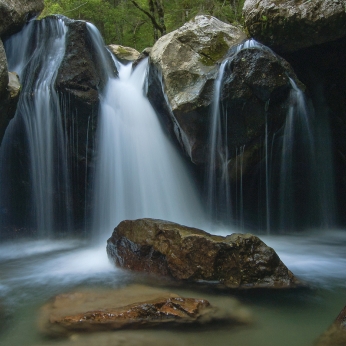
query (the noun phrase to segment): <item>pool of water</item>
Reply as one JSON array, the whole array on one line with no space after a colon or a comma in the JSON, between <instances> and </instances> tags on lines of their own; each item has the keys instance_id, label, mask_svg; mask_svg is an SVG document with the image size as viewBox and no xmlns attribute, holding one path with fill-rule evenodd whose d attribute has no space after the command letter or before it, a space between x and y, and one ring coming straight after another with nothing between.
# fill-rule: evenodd
<instances>
[{"instance_id":1,"label":"pool of water","mask_svg":"<svg viewBox=\"0 0 346 346\"><path fill-rule=\"evenodd\" d=\"M268 245L273 247L291 271L310 285L313 289L305 290L277 291L251 291L236 293L215 290L211 285L182 287L164 282L154 282L145 276L132 273L115 268L107 259L105 245L94 247L80 240L47 240L7 242L0 244L0 346L33 345L98 345L102 344L123 345L193 345L278 346L299 346L310 345L331 324L345 304L346 290L346 231L328 231L324 232L289 236L261 236ZM94 289L115 289L136 283L144 283L152 285L158 284L162 289L186 296L208 299L212 304L226 308L231 301L231 296L235 296L252 313L254 323L244 326L236 326L221 324L205 325L201 327L151 330L119 331L81 335L76 334L64 339L49 339L40 334L37 323L40 307L52 297L60 293L89 288Z\"/></svg>"}]
</instances>

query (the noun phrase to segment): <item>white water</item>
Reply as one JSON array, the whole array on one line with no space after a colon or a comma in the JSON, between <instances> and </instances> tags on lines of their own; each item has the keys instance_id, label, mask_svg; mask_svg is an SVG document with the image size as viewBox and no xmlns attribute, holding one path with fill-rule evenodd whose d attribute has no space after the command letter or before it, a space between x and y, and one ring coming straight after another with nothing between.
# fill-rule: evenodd
<instances>
[{"instance_id":1,"label":"white water","mask_svg":"<svg viewBox=\"0 0 346 346\"><path fill-rule=\"evenodd\" d=\"M135 219L145 217L163 219L193 226L201 226L204 221L203 211L196 189L187 169L179 154L164 134L157 116L144 94L143 86L146 77L147 61L143 61L136 68L133 73L131 65L120 65L119 78L110 79L101 102L101 111L97 137L98 145L96 167L94 210L94 228L96 232L108 236L117 224L124 219Z\"/></svg>"},{"instance_id":2,"label":"white water","mask_svg":"<svg viewBox=\"0 0 346 346\"><path fill-rule=\"evenodd\" d=\"M32 21L20 32L5 42L5 46L10 70L18 73L23 87L14 120L5 135L3 148L8 146L13 140L12 133L17 127L24 123L30 158L30 165L29 170L32 195L31 202L32 214L36 217L35 226L43 236L51 235L55 218L64 219L64 225L68 224L67 208L69 203L68 190L68 175L65 140L61 121L59 101L54 85L58 69L65 53L65 40L67 29L62 19L51 20ZM56 190L63 193L65 211L56 205L56 196L54 201Z\"/></svg>"}]
</instances>

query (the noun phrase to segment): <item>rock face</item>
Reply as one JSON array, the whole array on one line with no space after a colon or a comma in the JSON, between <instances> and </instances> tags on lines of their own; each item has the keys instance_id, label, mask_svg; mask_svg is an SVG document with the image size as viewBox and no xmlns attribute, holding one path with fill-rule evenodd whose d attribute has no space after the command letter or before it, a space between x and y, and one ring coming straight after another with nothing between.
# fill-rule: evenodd
<instances>
[{"instance_id":1,"label":"rock face","mask_svg":"<svg viewBox=\"0 0 346 346\"><path fill-rule=\"evenodd\" d=\"M232 55L225 69L221 90L221 99L224 112L227 116L227 123L232 125L227 126L228 136L227 149L231 156L235 155L235 150L245 145L247 149L252 152L254 144L260 149L259 141L265 130L266 118L274 133L282 126L288 110L288 97L291 86L289 77L299 83L290 65L283 59L276 55L266 47L253 40L238 45L240 39L244 37L238 29L226 26L215 19L207 17L196 17L196 22L190 22L175 32L164 37L155 44L150 55L151 61L148 84L148 95L149 99L159 114L164 116L164 122L169 131L179 142L182 148L194 164L203 165L208 163L210 150L208 141L210 134L212 107L215 79L217 74L215 62L224 57L227 52ZM220 50L217 45L217 37L221 37L228 31L235 30L236 38L223 45L224 51ZM199 25L195 30L199 35L187 31L194 25ZM206 57L216 57L213 63ZM208 55L203 53L206 48L208 46ZM231 45L235 46L229 51ZM162 92L163 87L166 97Z\"/></svg>"},{"instance_id":2,"label":"rock face","mask_svg":"<svg viewBox=\"0 0 346 346\"><path fill-rule=\"evenodd\" d=\"M8 77L8 73L6 56L3 44L0 38L0 97L2 97L6 92L7 86L9 81Z\"/></svg>"},{"instance_id":3,"label":"rock face","mask_svg":"<svg viewBox=\"0 0 346 346\"><path fill-rule=\"evenodd\" d=\"M136 49L119 45L111 44L113 45L109 45L108 47L113 54L120 60L126 62L131 62L137 59L140 55L140 54Z\"/></svg>"},{"instance_id":4,"label":"rock face","mask_svg":"<svg viewBox=\"0 0 346 346\"><path fill-rule=\"evenodd\" d=\"M244 4L243 11L246 26L251 36L278 52L291 52L302 48L311 46L338 39L346 35L346 3L342 0L315 0L311 1L299 0L246 0Z\"/></svg>"},{"instance_id":5,"label":"rock face","mask_svg":"<svg viewBox=\"0 0 346 346\"><path fill-rule=\"evenodd\" d=\"M317 346L344 346L346 343L346 306L345 306L329 329L318 339L314 345Z\"/></svg>"},{"instance_id":6,"label":"rock face","mask_svg":"<svg viewBox=\"0 0 346 346\"><path fill-rule=\"evenodd\" d=\"M169 326L180 324L198 324L210 322L214 320L222 320L235 323L248 323L250 319L248 312L235 306L234 311L220 312L218 308L214 307L205 299L185 298L163 290L140 285L132 285L121 289L111 290L85 291L60 294L42 308L39 325L42 332L49 335L64 335L74 332L87 332L131 328L135 329L148 327Z\"/></svg>"},{"instance_id":7,"label":"rock face","mask_svg":"<svg viewBox=\"0 0 346 346\"><path fill-rule=\"evenodd\" d=\"M191 157L192 148L188 132L188 126L195 127L188 118L183 125L177 119L177 113L182 114L210 105L212 98L214 82L217 74L217 68L216 63L226 55L230 47L240 42L246 38L245 34L237 27L229 25L209 16L198 16L180 28L160 38L155 44L150 53L150 68L148 86L148 97L159 114L163 114L166 125L170 131L175 133L182 146ZM163 94L163 89L166 95Z\"/></svg>"},{"instance_id":8,"label":"rock face","mask_svg":"<svg viewBox=\"0 0 346 346\"><path fill-rule=\"evenodd\" d=\"M198 281L202 280L219 282L230 288L288 288L298 286L299 282L281 261L273 249L267 246L256 236L249 234L235 234L225 237L211 235L201 230L183 226L166 221L150 219L131 220L122 221L115 229L107 244L107 252L109 257L117 266L137 271L142 271L171 277L178 280Z\"/></svg>"},{"instance_id":9,"label":"rock face","mask_svg":"<svg viewBox=\"0 0 346 346\"><path fill-rule=\"evenodd\" d=\"M14 72L8 72L7 79L8 79L8 83L5 94L1 97L0 106L0 145L6 129L9 122L14 116L15 114L21 88L18 74Z\"/></svg>"},{"instance_id":10,"label":"rock face","mask_svg":"<svg viewBox=\"0 0 346 346\"><path fill-rule=\"evenodd\" d=\"M44 0L0 0L0 16L1 20L0 25L0 37L8 36L18 30L30 19L37 15L43 10L44 6Z\"/></svg>"},{"instance_id":11,"label":"rock face","mask_svg":"<svg viewBox=\"0 0 346 346\"><path fill-rule=\"evenodd\" d=\"M70 159L72 163L72 176L74 180L72 183L73 191L74 214L76 221L76 228L79 228L84 216L91 214L85 211L85 192L89 190L88 186L91 180L93 170L91 165L93 161L94 143L98 120L99 100L99 94L107 83L108 77L105 73L105 66L100 61L89 30L86 22L64 19L68 29L66 40L66 52L57 74L55 85L65 108L63 111L66 115L64 126L68 135L70 148ZM107 63L113 68L114 76L117 72L112 62L110 54L109 54ZM78 143L84 143L79 146Z\"/></svg>"},{"instance_id":12,"label":"rock face","mask_svg":"<svg viewBox=\"0 0 346 346\"><path fill-rule=\"evenodd\" d=\"M6 56L3 44L0 38L0 145L6 129L9 122L13 117L15 113L18 100L19 96L20 86L18 75L14 73L8 72Z\"/></svg>"}]
</instances>

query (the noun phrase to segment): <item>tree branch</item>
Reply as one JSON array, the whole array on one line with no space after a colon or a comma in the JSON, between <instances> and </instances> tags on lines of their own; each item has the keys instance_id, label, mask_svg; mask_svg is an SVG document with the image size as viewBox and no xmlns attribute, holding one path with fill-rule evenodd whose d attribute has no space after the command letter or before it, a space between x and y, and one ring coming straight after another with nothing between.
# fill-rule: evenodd
<instances>
[{"instance_id":1,"label":"tree branch","mask_svg":"<svg viewBox=\"0 0 346 346\"><path fill-rule=\"evenodd\" d=\"M149 17L152 23L153 27L160 31L161 35L162 35L164 31L162 27L158 24L155 18L147 11L139 6L136 1L132 0L131 1L136 8L137 8Z\"/></svg>"},{"instance_id":2,"label":"tree branch","mask_svg":"<svg viewBox=\"0 0 346 346\"><path fill-rule=\"evenodd\" d=\"M87 4L88 2L89 1L85 2L85 3L80 5L75 8L65 12L63 13L68 13L78 9L83 6Z\"/></svg>"}]
</instances>

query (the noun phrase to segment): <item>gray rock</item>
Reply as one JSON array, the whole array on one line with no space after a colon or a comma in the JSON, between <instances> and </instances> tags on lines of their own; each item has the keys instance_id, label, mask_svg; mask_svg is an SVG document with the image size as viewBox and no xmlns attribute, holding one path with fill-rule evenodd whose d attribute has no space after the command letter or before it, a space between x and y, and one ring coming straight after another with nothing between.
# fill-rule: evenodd
<instances>
[{"instance_id":1,"label":"gray rock","mask_svg":"<svg viewBox=\"0 0 346 346\"><path fill-rule=\"evenodd\" d=\"M251 36L268 46L279 52L292 52L307 47L338 39L346 35L346 4L344 0L250 0L246 0L244 4L243 11L246 26Z\"/></svg>"},{"instance_id":2,"label":"gray rock","mask_svg":"<svg viewBox=\"0 0 346 346\"><path fill-rule=\"evenodd\" d=\"M2 97L6 92L7 86L9 81L8 76L8 69L6 55L2 41L0 40L0 97Z\"/></svg>"},{"instance_id":3,"label":"gray rock","mask_svg":"<svg viewBox=\"0 0 346 346\"><path fill-rule=\"evenodd\" d=\"M207 136L205 132L209 125L208 110L206 115L200 110L206 108L212 103L214 83L218 70L217 64L226 55L230 48L245 39L246 35L237 27L224 23L213 17L207 16L198 16L180 28L164 36L157 41L150 53L150 68L148 80L148 96L156 111L163 117L163 121L170 134L177 139L184 150L194 163L199 163L199 152L206 152L196 142L196 137L202 137L206 140Z\"/></svg>"},{"instance_id":4,"label":"gray rock","mask_svg":"<svg viewBox=\"0 0 346 346\"><path fill-rule=\"evenodd\" d=\"M0 37L8 36L16 31L19 31L24 24L30 19L36 16L43 10L44 6L44 0L0 0Z\"/></svg>"}]
</instances>

